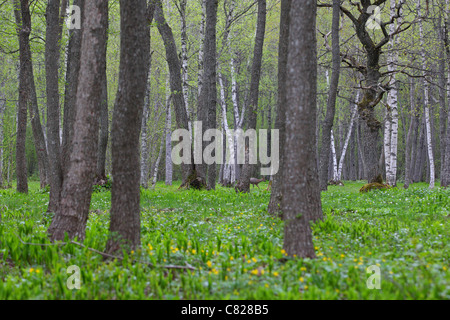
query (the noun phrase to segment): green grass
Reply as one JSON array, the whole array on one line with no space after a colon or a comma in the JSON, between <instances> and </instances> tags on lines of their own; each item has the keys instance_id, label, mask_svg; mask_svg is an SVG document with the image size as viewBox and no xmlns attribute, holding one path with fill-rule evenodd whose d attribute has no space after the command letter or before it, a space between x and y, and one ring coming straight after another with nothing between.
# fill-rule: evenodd
<instances>
[{"instance_id":1,"label":"green grass","mask_svg":"<svg viewBox=\"0 0 450 320\"><path fill-rule=\"evenodd\" d=\"M357 191L364 183L346 182L345 187L333 186L321 195L325 219L313 226L314 237L317 259L289 259L282 250L283 238L283 222L266 213L270 192L264 190L268 182L260 184L261 190L254 188L250 194L236 194L233 189L219 187L214 191L177 191L178 184L170 187L158 183L155 190L141 190L141 233L142 247L122 261L103 262L102 256L73 244L61 246L32 246L22 244L18 237L29 243L49 244L46 233L51 217L45 214L49 193L40 191L37 183L31 183L29 195L21 195L12 190L0 190L0 210L3 221L0 227L0 299L450 299L449 251L450 229L450 191L437 188L431 191L426 184L415 184L406 191L402 188L361 194ZM94 192L84 245L101 251L105 249L109 220L110 192ZM81 271L81 290L69 290L65 284L69 276L66 271L70 265L78 265ZM368 290L366 282L370 275L366 270L371 265L379 265L381 272L381 290ZM163 268L165 265L194 266L196 271Z\"/></svg>"}]
</instances>

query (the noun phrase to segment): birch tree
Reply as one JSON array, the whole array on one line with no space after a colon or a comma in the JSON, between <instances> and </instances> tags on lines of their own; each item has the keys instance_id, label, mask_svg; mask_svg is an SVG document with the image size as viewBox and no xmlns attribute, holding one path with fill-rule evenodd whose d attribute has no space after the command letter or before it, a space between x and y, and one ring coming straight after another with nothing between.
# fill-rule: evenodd
<instances>
[{"instance_id":1,"label":"birch tree","mask_svg":"<svg viewBox=\"0 0 450 320\"><path fill-rule=\"evenodd\" d=\"M331 141L334 143L334 138L330 141L332 133L332 129L335 115L335 109L340 73L340 65L341 61L340 54L339 33L340 25L340 0L333 0L332 31L331 30L332 36L332 73L331 82L328 86L329 90L328 92L327 111L325 119L323 123L322 136L322 148L320 158L320 175L319 173L320 181L320 190L327 190L328 174L328 169ZM337 173L336 156L335 150L333 160L335 171L333 172ZM328 73L327 75L327 83L328 81Z\"/></svg>"},{"instance_id":2,"label":"birch tree","mask_svg":"<svg viewBox=\"0 0 450 320\"><path fill-rule=\"evenodd\" d=\"M398 63L398 52L396 48L399 43L399 35L394 36L397 29L396 21L401 25L401 13L397 20L395 20L397 13L397 6L395 0L390 0L390 16L392 22L389 27L390 39L388 44L389 50L387 55L388 71L391 74L389 80L389 91L387 97L387 109L385 122L384 141L385 162L386 170L386 181L388 185L396 186L397 178L397 161L398 139L398 96L396 74L396 66ZM401 5L404 0L400 0Z\"/></svg>"},{"instance_id":3,"label":"birch tree","mask_svg":"<svg viewBox=\"0 0 450 320\"><path fill-rule=\"evenodd\" d=\"M426 56L424 41L423 21L424 17L422 14L421 1L417 0L417 11L419 15L419 37L420 41L422 62L423 74L424 105L424 112L426 132L426 141L428 154L428 158L430 171L430 178L429 185L430 189L433 189L435 184L435 166L434 161L432 141L431 128L429 106L429 92L428 83L426 79L428 75L427 69Z\"/></svg>"},{"instance_id":4,"label":"birch tree","mask_svg":"<svg viewBox=\"0 0 450 320\"><path fill-rule=\"evenodd\" d=\"M350 139L352 135L354 123L356 119L357 113L357 105L359 101L360 96L360 92L358 90L356 97L356 101L351 112L351 119L349 124L349 128L347 134L343 147L340 158L338 167L336 172L337 172L335 179L335 181L341 181L343 166L346 154Z\"/></svg>"},{"instance_id":5,"label":"birch tree","mask_svg":"<svg viewBox=\"0 0 450 320\"><path fill-rule=\"evenodd\" d=\"M260 80L264 40L266 25L266 0L258 0L258 11L257 26L251 73L251 79L249 95L249 101L247 109L247 129L256 129L257 113L258 109L259 87ZM250 182L253 166L248 159L249 146L244 148L245 150L245 161L239 181L236 186L236 191L243 192L250 192Z\"/></svg>"},{"instance_id":6,"label":"birch tree","mask_svg":"<svg viewBox=\"0 0 450 320\"><path fill-rule=\"evenodd\" d=\"M189 130L189 121L185 106L184 99L182 92L182 88L181 65L172 30L165 20L164 14L161 2L161 0L155 0L155 21L164 43L166 54L166 58L169 68L170 82L170 86L177 124L178 129L184 129ZM182 163L182 174L183 186L190 184L192 178L197 177L197 173L195 169L195 166L192 162L193 159L192 154L192 150L190 150L190 155L191 163Z\"/></svg>"}]
</instances>

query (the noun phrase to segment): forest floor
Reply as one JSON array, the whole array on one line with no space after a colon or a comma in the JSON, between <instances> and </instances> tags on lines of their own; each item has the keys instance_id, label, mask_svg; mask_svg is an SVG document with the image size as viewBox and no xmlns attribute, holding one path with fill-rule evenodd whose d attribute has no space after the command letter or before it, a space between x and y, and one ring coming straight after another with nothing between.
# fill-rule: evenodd
<instances>
[{"instance_id":1,"label":"forest floor","mask_svg":"<svg viewBox=\"0 0 450 320\"><path fill-rule=\"evenodd\" d=\"M261 189L253 188L251 194L236 194L234 190L220 187L213 191L177 191L179 183L169 187L159 183L154 190L141 190L141 249L122 260L106 261L98 254L89 249L105 250L109 220L110 191L94 192L84 248L74 244L50 245L45 233L52 218L45 213L48 201L48 192L39 190L39 183L31 183L29 195L21 195L12 190L0 190L0 210L2 217L0 228L0 299L450 299L450 191L439 188L430 191L426 184L414 184L407 190L401 188L362 194L358 192L364 182L345 182L345 187L333 186L322 194L324 220L312 226L317 260L288 258L283 250L283 221L266 213L271 191L266 191L267 183L260 183ZM71 275L66 272L71 265L79 266L81 274L81 289L68 289L66 282ZM367 285L376 283L370 270L379 266L381 290L371 289ZM171 269L170 266L192 266L195 270ZM48 245L30 245L23 242Z\"/></svg>"}]
</instances>

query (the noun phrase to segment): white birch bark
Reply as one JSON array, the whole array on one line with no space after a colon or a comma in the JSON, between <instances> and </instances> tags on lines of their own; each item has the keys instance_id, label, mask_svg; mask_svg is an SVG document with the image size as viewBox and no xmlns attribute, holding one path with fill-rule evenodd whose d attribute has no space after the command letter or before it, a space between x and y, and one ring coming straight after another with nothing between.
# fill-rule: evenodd
<instances>
[{"instance_id":1,"label":"white birch bark","mask_svg":"<svg viewBox=\"0 0 450 320\"><path fill-rule=\"evenodd\" d=\"M333 164L333 172L332 179L333 181L337 181L338 179L338 174L337 176L338 171L337 158L335 144L334 133L332 129L331 132L331 148Z\"/></svg>"},{"instance_id":2,"label":"white birch bark","mask_svg":"<svg viewBox=\"0 0 450 320\"><path fill-rule=\"evenodd\" d=\"M181 50L182 72L182 83L183 97L185 102L186 112L188 116L188 124L190 135L192 137L192 123L191 121L192 117L189 109L188 96L189 91L188 82L188 65L187 38L186 15L186 10L187 0L180 0L181 22Z\"/></svg>"},{"instance_id":3,"label":"white birch bark","mask_svg":"<svg viewBox=\"0 0 450 320\"><path fill-rule=\"evenodd\" d=\"M344 162L346 153L348 146L352 133L354 123L356 118L357 110L357 104L359 100L360 96L360 91L357 92L357 93L355 105L353 107L351 119L349 127L340 158L340 159L337 171L336 181L337 181L341 180L343 164Z\"/></svg>"},{"instance_id":4,"label":"white birch bark","mask_svg":"<svg viewBox=\"0 0 450 320\"><path fill-rule=\"evenodd\" d=\"M429 109L429 91L428 84L425 78L427 75L426 55L424 42L423 27L423 19L421 15L421 4L420 0L417 0L417 11L420 17L419 20L420 43L422 60L423 75L424 79L423 81L424 93L424 110L426 130L426 135L428 155L429 159L430 177L430 189L433 189L435 185L435 169L433 152L431 131L431 127Z\"/></svg>"},{"instance_id":5,"label":"white birch bark","mask_svg":"<svg viewBox=\"0 0 450 320\"><path fill-rule=\"evenodd\" d=\"M392 114L390 108L389 99L389 95L388 98L388 106L386 109L385 119L384 123L384 154L386 174L386 179L388 182L392 175L391 168L391 157L390 159L391 151L391 142L392 122L391 118Z\"/></svg>"},{"instance_id":6,"label":"white birch bark","mask_svg":"<svg viewBox=\"0 0 450 320\"><path fill-rule=\"evenodd\" d=\"M388 92L387 101L388 106L387 113L387 120L385 128L385 152L386 176L387 184L395 187L397 180L397 165L398 143L398 92L396 86L396 66L398 62L398 54L395 47L399 45L399 35L393 36L397 28L396 23L392 23L389 30L391 37L389 42L388 65L388 70L391 74L389 83L390 91ZM390 0L390 13L391 19L396 16L397 12L396 4L396 0ZM397 20L399 25L401 25L401 16ZM404 2L404 0L400 0L399 6Z\"/></svg>"},{"instance_id":7,"label":"white birch bark","mask_svg":"<svg viewBox=\"0 0 450 320\"><path fill-rule=\"evenodd\" d=\"M224 182L235 183L235 161L234 135L229 128L227 117L227 107L225 99L224 87L223 82L222 75L223 74L219 73L220 98L222 113L223 123L223 127L225 131L226 137L226 145L228 149L228 153L229 157L224 165Z\"/></svg>"},{"instance_id":8,"label":"white birch bark","mask_svg":"<svg viewBox=\"0 0 450 320\"><path fill-rule=\"evenodd\" d=\"M229 150L226 150L226 160L223 166L222 182L226 185L234 183L236 179L235 150L234 132L230 128L227 117L227 105L225 97L225 90L223 80L222 66L219 64L219 76L218 76L220 92L220 102L222 113L223 129L225 130L226 146ZM219 54L219 59L221 55L220 53L227 47L231 48L231 23L234 16L235 1L233 0L231 3L226 19L223 41L222 42L222 48ZM233 105L237 105L237 96L232 95ZM233 67L233 63L231 63L231 67ZM236 113L236 108L233 109Z\"/></svg>"},{"instance_id":9,"label":"white birch bark","mask_svg":"<svg viewBox=\"0 0 450 320\"><path fill-rule=\"evenodd\" d=\"M156 161L154 168L153 176L152 181L152 189L154 189L157 182L157 175L160 162L164 145L165 138L164 140L164 135L161 135L161 140L159 152Z\"/></svg>"},{"instance_id":10,"label":"white birch bark","mask_svg":"<svg viewBox=\"0 0 450 320\"><path fill-rule=\"evenodd\" d=\"M234 58L234 54L231 49L230 45L230 55L232 56L230 64L231 81L232 89L232 96L233 110L235 121L235 132L242 129L244 118L245 111L246 107L244 102L241 112L239 112L238 95L237 87L236 72L235 73L236 65L235 67L236 61ZM237 140L236 136L234 139L234 149L235 161L234 163L235 179L239 179L240 175L239 168L237 162L237 147L238 149ZM229 42L230 44L230 37ZM231 32L230 35L231 38Z\"/></svg>"},{"instance_id":11,"label":"white birch bark","mask_svg":"<svg viewBox=\"0 0 450 320\"><path fill-rule=\"evenodd\" d=\"M333 167L332 180L334 181L338 181L338 171L337 156L335 144L334 133L333 128L331 131L331 149L332 155ZM328 69L325 70L327 86L327 91L329 91L330 83L329 73Z\"/></svg>"}]
</instances>

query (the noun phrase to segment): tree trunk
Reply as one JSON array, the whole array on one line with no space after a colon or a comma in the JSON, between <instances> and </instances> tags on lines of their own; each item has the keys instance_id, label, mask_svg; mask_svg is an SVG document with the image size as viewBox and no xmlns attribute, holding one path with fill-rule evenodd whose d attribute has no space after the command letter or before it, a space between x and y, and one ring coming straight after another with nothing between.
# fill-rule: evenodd
<instances>
[{"instance_id":1,"label":"tree trunk","mask_svg":"<svg viewBox=\"0 0 450 320\"><path fill-rule=\"evenodd\" d=\"M201 90L198 103L198 121L202 122L202 130L201 135L203 136L206 130L216 128L216 105L217 101L216 76L216 36L217 12L218 0L210 0L206 2L206 21L204 46L203 67L204 68L202 89ZM202 163L197 165L197 168L199 176L206 181L208 189L215 189L216 171L216 163L205 165L205 161L202 157ZM206 145L204 141L202 144L202 155Z\"/></svg>"},{"instance_id":2,"label":"tree trunk","mask_svg":"<svg viewBox=\"0 0 450 320\"><path fill-rule=\"evenodd\" d=\"M443 25L442 18L442 13L440 13L438 20L438 30L440 42L439 53L439 106L440 131L439 135L440 149L440 170L441 186L442 184L442 177L445 170L445 166L446 144L446 125L447 115L446 94L445 59L445 29Z\"/></svg>"},{"instance_id":3,"label":"tree trunk","mask_svg":"<svg viewBox=\"0 0 450 320\"><path fill-rule=\"evenodd\" d=\"M49 228L48 232L52 241L64 239L66 232L71 240L76 237L82 241L85 237L85 232L90 206L93 182L96 170L96 161L98 149L98 140L99 118L102 101L102 88L106 74L103 70L106 68L106 46L108 11L108 0L91 0L86 2L83 26L79 78L76 101L76 112L69 166L64 178L60 204Z\"/></svg>"},{"instance_id":4,"label":"tree trunk","mask_svg":"<svg viewBox=\"0 0 450 320\"><path fill-rule=\"evenodd\" d=\"M69 40L67 52L67 64L66 79L64 105L63 126L62 159L63 168L68 171L74 131L74 125L76 114L76 101L78 85L78 80L81 61L81 52L82 30L74 28L69 30ZM85 0L74 0L73 5L80 7L81 13L84 13Z\"/></svg>"},{"instance_id":5,"label":"tree trunk","mask_svg":"<svg viewBox=\"0 0 450 320\"><path fill-rule=\"evenodd\" d=\"M150 34L149 25L153 17L153 2L150 6L150 16L146 17L146 0L120 0L121 29L121 50L119 83L112 124L112 168L113 182L111 194L111 211L110 236L106 248L106 252L114 252L123 249L132 250L140 245L140 167L139 140L148 72L148 63Z\"/></svg>"},{"instance_id":6,"label":"tree trunk","mask_svg":"<svg viewBox=\"0 0 450 320\"><path fill-rule=\"evenodd\" d=\"M341 177L343 169L343 165L347 150L349 142L353 132L353 125L355 121L357 110L357 104L359 100L360 94L359 90L356 96L356 103L352 111L352 114L347 134L341 154L339 163L337 171L337 178L336 176L337 181L341 180Z\"/></svg>"},{"instance_id":7,"label":"tree trunk","mask_svg":"<svg viewBox=\"0 0 450 320\"><path fill-rule=\"evenodd\" d=\"M156 160L153 172L152 184L152 188L154 188L157 182L157 177L160 161L162 156L162 152L164 147L164 135L162 135L161 138L161 142L159 151L158 156Z\"/></svg>"},{"instance_id":8,"label":"tree trunk","mask_svg":"<svg viewBox=\"0 0 450 320\"><path fill-rule=\"evenodd\" d=\"M413 173L411 169L414 162L413 158L414 160L413 153L414 155L413 146L415 143L417 134L416 134L419 121L416 108L415 101L415 82L413 76L410 79L410 123L407 135L405 150L405 179L404 188L408 188L412 181L411 177Z\"/></svg>"},{"instance_id":9,"label":"tree trunk","mask_svg":"<svg viewBox=\"0 0 450 320\"><path fill-rule=\"evenodd\" d=\"M62 187L63 177L63 172L61 160L60 122L60 111L59 94L58 73L59 65L61 32L62 27L59 14L60 4L60 0L48 0L46 15L46 36L45 55L46 77L47 111L47 131L49 167L50 196L48 208L48 212L56 212L59 205Z\"/></svg>"},{"instance_id":10,"label":"tree trunk","mask_svg":"<svg viewBox=\"0 0 450 320\"><path fill-rule=\"evenodd\" d=\"M398 139L398 95L396 79L396 66L398 62L398 53L395 48L399 43L399 37L398 35L394 37L390 37L389 44L389 50L387 58L388 62L388 70L391 74L389 81L389 85L390 89L387 98L387 106L388 104L385 131L385 154L386 176L386 183L392 186L396 186L397 180L397 161ZM397 14L396 1L392 0L390 2L390 15L392 21ZM389 33L394 34L397 27L395 23L391 23L389 27ZM398 21L399 26L401 23L401 16Z\"/></svg>"},{"instance_id":11,"label":"tree trunk","mask_svg":"<svg viewBox=\"0 0 450 320\"><path fill-rule=\"evenodd\" d=\"M108 81L106 71L106 62L102 69L101 69L103 81L102 83L102 87L99 123L99 128L100 128L98 149L97 153L97 157L96 172L97 180L107 180L106 171L106 158L109 135L109 124L108 91ZM106 34L106 49L108 42L108 34ZM108 29L110 24L106 20L106 28Z\"/></svg>"},{"instance_id":12,"label":"tree trunk","mask_svg":"<svg viewBox=\"0 0 450 320\"><path fill-rule=\"evenodd\" d=\"M19 35L20 62L19 85L19 95L17 111L17 125L16 148L16 167L17 191L21 193L28 193L27 168L25 142L26 144L27 112L27 104L29 100L29 94L30 90L29 77L30 72L29 68L31 64L30 57L27 53L27 44L29 44L29 37L31 30L31 16L24 14L20 19L20 13L29 12L29 5L27 0L21 0L20 6L16 0L14 4L14 11L16 18L18 37Z\"/></svg>"},{"instance_id":13,"label":"tree trunk","mask_svg":"<svg viewBox=\"0 0 450 320\"><path fill-rule=\"evenodd\" d=\"M181 25L181 49L182 71L183 92L183 96L185 103L186 112L188 117L188 122L190 135L192 138L192 130L191 117L189 109L189 103L188 96L189 92L188 75L188 50L187 46L188 40L187 34L186 17L186 10L187 0L180 0L180 4L179 9L180 7Z\"/></svg>"},{"instance_id":14,"label":"tree trunk","mask_svg":"<svg viewBox=\"0 0 450 320\"><path fill-rule=\"evenodd\" d=\"M171 130L172 125L171 100L172 96L168 93L168 89L167 87L166 102L167 100L166 111L166 117L165 136L165 147L166 151L165 156L165 185L172 185L173 175L173 169L171 153L172 154Z\"/></svg>"},{"instance_id":15,"label":"tree trunk","mask_svg":"<svg viewBox=\"0 0 450 320\"><path fill-rule=\"evenodd\" d=\"M441 176L441 187L448 187L450 184L450 110L448 110L447 117L447 125L445 141L446 146L445 153L445 161L444 170ZM450 49L449 45L450 45L448 33L450 26L450 19L449 0L446 0L446 10L445 8L447 18L445 22L446 27L444 35L448 68L447 73L448 71L447 78L447 100L450 105Z\"/></svg>"},{"instance_id":16,"label":"tree trunk","mask_svg":"<svg viewBox=\"0 0 450 320\"><path fill-rule=\"evenodd\" d=\"M426 136L424 118L420 118L420 131L417 143L415 160L414 165L414 178L413 183L422 181L423 169L424 164L424 160L425 144L425 140Z\"/></svg>"},{"instance_id":17,"label":"tree trunk","mask_svg":"<svg viewBox=\"0 0 450 320\"><path fill-rule=\"evenodd\" d=\"M331 143L331 149L330 147L331 155L331 161L328 161L332 164L329 168L328 173L327 180L336 180L337 178L338 165L337 164L337 155L333 129L330 133Z\"/></svg>"},{"instance_id":18,"label":"tree trunk","mask_svg":"<svg viewBox=\"0 0 450 320\"><path fill-rule=\"evenodd\" d=\"M426 135L428 158L429 162L430 174L430 178L429 185L430 189L433 189L435 184L435 170L433 150L430 118L429 105L429 90L427 81L425 79L427 75L426 55L423 38L423 18L420 18L419 21L420 41L422 61L423 75L424 79L423 83L424 91L424 111L426 130ZM420 0L417 1L419 16L421 11L421 7Z\"/></svg>"},{"instance_id":19,"label":"tree trunk","mask_svg":"<svg viewBox=\"0 0 450 320\"><path fill-rule=\"evenodd\" d=\"M149 144L148 123L150 112L150 97L151 79L152 53L150 54L149 63L148 77L147 79L145 99L143 114L142 122L141 135L141 169L140 182L141 186L146 189L148 188L149 170L150 170L149 166L150 148Z\"/></svg>"},{"instance_id":20,"label":"tree trunk","mask_svg":"<svg viewBox=\"0 0 450 320\"><path fill-rule=\"evenodd\" d=\"M106 157L109 135L109 123L108 100L108 92L107 85L106 66L105 69L100 71L103 73L102 78L104 79L102 83L102 87L101 102L99 120L99 141L97 155L96 174L97 180L107 180L106 173Z\"/></svg>"},{"instance_id":21,"label":"tree trunk","mask_svg":"<svg viewBox=\"0 0 450 320\"><path fill-rule=\"evenodd\" d=\"M3 159L4 147L3 143L4 135L4 115L6 107L5 95L4 91L5 83L2 81L0 84L0 189L3 188Z\"/></svg>"},{"instance_id":22,"label":"tree trunk","mask_svg":"<svg viewBox=\"0 0 450 320\"><path fill-rule=\"evenodd\" d=\"M199 56L198 63L199 61L198 78L198 100L200 100L201 92L203 84L203 62L204 48L205 32L206 4L206 0L201 0L202 12L202 14L199 33L200 41Z\"/></svg>"},{"instance_id":23,"label":"tree trunk","mask_svg":"<svg viewBox=\"0 0 450 320\"><path fill-rule=\"evenodd\" d=\"M278 90L277 113L275 123L275 129L279 130L279 170L273 177L272 188L270 200L268 207L268 212L272 214L277 214L281 213L281 203L283 196L283 177L285 168L284 163L284 151L286 123L286 106L287 108L286 93L287 61L288 55L288 43L289 39L290 15L292 0L282 0L281 3L280 28L278 55Z\"/></svg>"},{"instance_id":24,"label":"tree trunk","mask_svg":"<svg viewBox=\"0 0 450 320\"><path fill-rule=\"evenodd\" d=\"M289 256L296 256L300 258L315 258L310 221L315 221L322 218L322 213L318 174L316 163L315 142L315 130L317 78L316 0L293 0L290 15L290 28L289 39L287 83L286 143L284 148L286 169L283 178L283 190L282 209L285 221L283 248Z\"/></svg>"},{"instance_id":25,"label":"tree trunk","mask_svg":"<svg viewBox=\"0 0 450 320\"><path fill-rule=\"evenodd\" d=\"M249 97L249 101L247 109L247 130L252 129L256 130L258 107L259 86L261 74L262 59L266 21L266 0L258 0L258 11L257 26L253 59ZM247 147L244 140L244 147L246 155L245 160L239 181L235 189L240 192L250 192L250 180L254 166L254 164L249 163L247 155L249 152L250 145Z\"/></svg>"},{"instance_id":26,"label":"tree trunk","mask_svg":"<svg viewBox=\"0 0 450 320\"><path fill-rule=\"evenodd\" d=\"M327 191L328 173L328 166L331 141L331 135L335 114L336 99L337 95L340 73L340 65L341 61L340 54L339 34L340 20L340 0L333 0L332 34L332 71L331 82L329 87L326 116L325 117L322 128L322 148L320 156L319 178L320 190Z\"/></svg>"},{"instance_id":27,"label":"tree trunk","mask_svg":"<svg viewBox=\"0 0 450 320\"><path fill-rule=\"evenodd\" d=\"M161 0L155 0L155 19L159 32L160 33L164 43L166 51L166 59L169 67L170 79L170 85L178 130L181 129L189 130L188 118L182 93L182 88L181 65L178 57L178 53L172 31L165 19L162 7ZM189 178L195 171L195 167L192 162L193 158L191 148L190 163L182 163L182 171L183 185Z\"/></svg>"},{"instance_id":28,"label":"tree trunk","mask_svg":"<svg viewBox=\"0 0 450 320\"><path fill-rule=\"evenodd\" d=\"M47 178L48 172L48 158L46 145L43 130L41 125L34 78L31 49L30 50L29 36L23 36L23 52L27 66L25 68L28 72L27 76L29 88L28 96L29 100L29 111L31 122L35 148L38 162L40 182L41 189L45 187L48 182ZM31 32L31 18L28 4L21 6L17 0L15 3L16 8L15 13L16 21L17 25L23 29L29 29ZM19 42L21 41L21 37L19 33Z\"/></svg>"}]
</instances>

